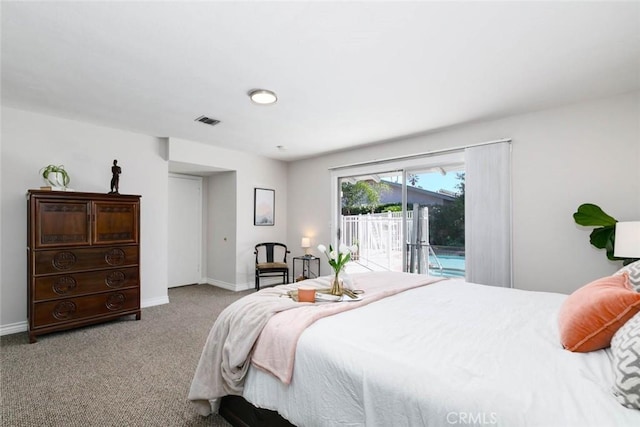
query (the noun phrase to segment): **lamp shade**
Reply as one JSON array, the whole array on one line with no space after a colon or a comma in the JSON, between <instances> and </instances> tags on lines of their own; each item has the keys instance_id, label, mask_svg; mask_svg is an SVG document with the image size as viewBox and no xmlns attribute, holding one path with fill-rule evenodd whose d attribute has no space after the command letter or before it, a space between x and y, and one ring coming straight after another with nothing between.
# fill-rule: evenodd
<instances>
[{"instance_id":1,"label":"lamp shade","mask_svg":"<svg viewBox=\"0 0 640 427\"><path fill-rule=\"evenodd\" d=\"M615 237L614 256L624 258L640 258L640 221L631 221L627 222L616 222Z\"/></svg>"},{"instance_id":2,"label":"lamp shade","mask_svg":"<svg viewBox=\"0 0 640 427\"><path fill-rule=\"evenodd\" d=\"M301 240L301 247L307 249L305 248L309 248L311 246L310 243L310 238L306 237L303 237Z\"/></svg>"}]
</instances>

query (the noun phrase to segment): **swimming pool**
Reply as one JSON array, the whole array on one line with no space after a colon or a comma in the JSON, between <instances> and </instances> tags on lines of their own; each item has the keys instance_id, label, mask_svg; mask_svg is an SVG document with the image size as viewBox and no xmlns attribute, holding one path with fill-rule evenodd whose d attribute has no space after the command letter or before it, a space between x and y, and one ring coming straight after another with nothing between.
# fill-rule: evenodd
<instances>
[{"instance_id":1,"label":"swimming pool","mask_svg":"<svg viewBox=\"0 0 640 427\"><path fill-rule=\"evenodd\" d=\"M465 277L465 257L463 256L440 255L436 258L432 256L429 257L429 274L434 276L453 277ZM442 266L442 271L438 266L438 261L439 261Z\"/></svg>"}]
</instances>

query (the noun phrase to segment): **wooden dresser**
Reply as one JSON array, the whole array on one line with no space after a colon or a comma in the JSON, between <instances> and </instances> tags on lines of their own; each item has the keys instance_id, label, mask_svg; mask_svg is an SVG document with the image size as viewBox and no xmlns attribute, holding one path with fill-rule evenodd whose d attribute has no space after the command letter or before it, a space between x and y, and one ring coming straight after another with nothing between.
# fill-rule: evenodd
<instances>
[{"instance_id":1,"label":"wooden dresser","mask_svg":"<svg viewBox=\"0 0 640 427\"><path fill-rule=\"evenodd\" d=\"M28 203L28 315L29 340L33 343L38 335L91 324L127 315L135 315L137 320L141 319L140 299L139 242L140 196L91 193L30 190L27 195Z\"/></svg>"}]
</instances>

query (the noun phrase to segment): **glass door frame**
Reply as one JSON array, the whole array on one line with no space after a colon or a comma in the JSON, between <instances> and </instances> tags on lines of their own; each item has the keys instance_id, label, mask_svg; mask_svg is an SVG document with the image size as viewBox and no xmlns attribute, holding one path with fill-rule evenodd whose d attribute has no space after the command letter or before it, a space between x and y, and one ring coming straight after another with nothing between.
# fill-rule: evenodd
<instances>
[{"instance_id":1,"label":"glass door frame","mask_svg":"<svg viewBox=\"0 0 640 427\"><path fill-rule=\"evenodd\" d=\"M402 174L402 222L403 272L407 265L406 230L407 225L406 214L407 192L407 177L412 171L431 168L443 165L459 163L464 163L464 149L456 149L444 153L440 152L421 156L409 156L404 159L397 159L386 161L375 161L358 165L330 168L331 207L330 219L331 243L335 248L339 243L338 233L341 222L341 192L340 179L356 176L380 174L395 172Z\"/></svg>"}]
</instances>

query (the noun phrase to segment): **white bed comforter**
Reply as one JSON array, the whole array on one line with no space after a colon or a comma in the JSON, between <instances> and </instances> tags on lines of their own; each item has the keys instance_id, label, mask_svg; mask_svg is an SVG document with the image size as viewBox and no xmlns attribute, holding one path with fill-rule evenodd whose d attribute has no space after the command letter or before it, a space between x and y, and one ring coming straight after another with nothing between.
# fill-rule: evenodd
<instances>
[{"instance_id":1,"label":"white bed comforter","mask_svg":"<svg viewBox=\"0 0 640 427\"><path fill-rule=\"evenodd\" d=\"M276 410L297 426L437 426L460 425L541 426L640 426L640 412L622 407L611 395L612 373L609 349L584 354L567 352L560 346L556 321L557 312L565 296L558 294L521 291L466 283L461 280L450 280L404 292L358 309L319 320L305 331L298 341L292 382L287 386L268 374L251 366L246 379L243 396L256 406Z\"/></svg>"}]
</instances>

